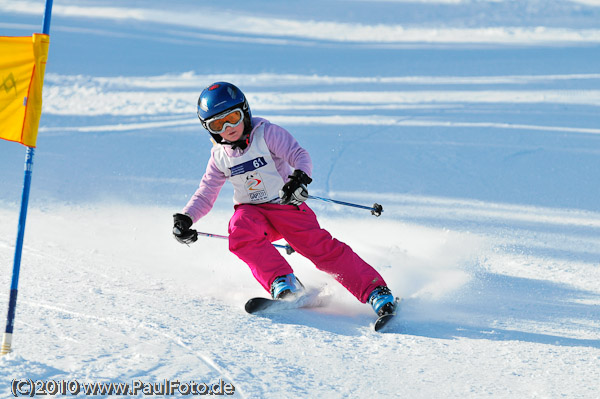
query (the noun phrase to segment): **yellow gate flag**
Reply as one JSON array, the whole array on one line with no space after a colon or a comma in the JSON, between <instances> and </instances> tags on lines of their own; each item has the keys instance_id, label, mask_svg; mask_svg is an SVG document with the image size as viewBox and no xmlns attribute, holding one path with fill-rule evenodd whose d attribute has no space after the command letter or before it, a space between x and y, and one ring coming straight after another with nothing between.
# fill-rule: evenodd
<instances>
[{"instance_id":1,"label":"yellow gate flag","mask_svg":"<svg viewBox=\"0 0 600 399\"><path fill-rule=\"evenodd\" d=\"M0 37L0 138L7 140L21 143L29 147L35 147L42 108L42 89L50 39L48 35L35 33L31 36L25 37Z\"/></svg>"}]
</instances>

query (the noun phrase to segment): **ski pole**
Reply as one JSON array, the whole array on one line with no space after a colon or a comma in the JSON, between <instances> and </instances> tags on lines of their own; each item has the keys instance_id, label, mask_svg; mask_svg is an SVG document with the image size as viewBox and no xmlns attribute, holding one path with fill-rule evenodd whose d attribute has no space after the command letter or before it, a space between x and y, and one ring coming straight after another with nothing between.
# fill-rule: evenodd
<instances>
[{"instance_id":1,"label":"ski pole","mask_svg":"<svg viewBox=\"0 0 600 399\"><path fill-rule=\"evenodd\" d=\"M295 252L295 251L289 244L285 245L272 243L274 244L271 244L277 248L285 249L287 254L289 255ZM228 239L230 237L223 235L213 234L211 233L197 232L197 234L202 236L209 237L224 239Z\"/></svg>"},{"instance_id":2,"label":"ski pole","mask_svg":"<svg viewBox=\"0 0 600 399\"><path fill-rule=\"evenodd\" d=\"M383 207L380 204L374 203L372 207L356 204L340 201L332 199L309 195L308 198L311 199L316 199L321 200L326 202L330 202L342 205L354 207L364 209L370 210L372 215L379 217L383 211Z\"/></svg>"}]
</instances>

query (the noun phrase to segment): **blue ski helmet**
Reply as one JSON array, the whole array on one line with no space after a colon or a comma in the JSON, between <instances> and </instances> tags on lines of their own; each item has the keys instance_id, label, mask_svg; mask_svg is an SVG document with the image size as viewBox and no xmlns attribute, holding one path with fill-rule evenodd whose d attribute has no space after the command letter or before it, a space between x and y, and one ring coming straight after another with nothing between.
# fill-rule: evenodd
<instances>
[{"instance_id":1,"label":"blue ski helmet","mask_svg":"<svg viewBox=\"0 0 600 399\"><path fill-rule=\"evenodd\" d=\"M206 125L206 121L214 116L235 108L240 108L244 115L244 131L243 136L249 135L252 129L251 116L251 111L249 105L245 96L241 90L233 84L226 82L216 82L204 89L200 95L198 101L197 114L204 128L208 130ZM220 135L214 134L209 131L209 133L217 143L221 143L222 139Z\"/></svg>"}]
</instances>

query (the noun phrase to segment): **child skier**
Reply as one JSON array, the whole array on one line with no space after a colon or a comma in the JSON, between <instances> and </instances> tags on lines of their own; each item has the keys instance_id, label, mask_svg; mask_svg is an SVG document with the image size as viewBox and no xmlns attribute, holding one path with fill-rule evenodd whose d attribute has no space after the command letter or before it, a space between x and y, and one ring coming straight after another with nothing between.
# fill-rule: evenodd
<instances>
[{"instance_id":1,"label":"child skier","mask_svg":"<svg viewBox=\"0 0 600 399\"><path fill-rule=\"evenodd\" d=\"M319 270L329 273L362 303L369 302L379 316L394 312L394 298L384 280L376 270L364 261L347 245L335 239L325 230L320 227L314 213L304 202L308 197L306 185L311 184L312 163L307 151L301 147L288 131L262 118L253 118L246 98L240 89L230 83L217 82L203 90L198 101L198 118L215 142L208 165L197 190L180 213L174 214L173 234L179 242L188 244L197 240L197 232L190 227L210 211L225 181L230 180L234 188L234 213L229 223L229 249L249 266L255 278L275 300L300 294L304 287L295 276L291 267L271 242L284 238L296 252L311 260Z\"/></svg>"}]
</instances>

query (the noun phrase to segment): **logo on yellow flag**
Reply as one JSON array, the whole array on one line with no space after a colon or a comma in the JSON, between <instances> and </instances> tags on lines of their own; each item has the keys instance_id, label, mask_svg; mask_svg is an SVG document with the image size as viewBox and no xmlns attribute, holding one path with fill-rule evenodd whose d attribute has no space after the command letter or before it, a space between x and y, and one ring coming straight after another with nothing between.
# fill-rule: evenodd
<instances>
[{"instance_id":1,"label":"logo on yellow flag","mask_svg":"<svg viewBox=\"0 0 600 399\"><path fill-rule=\"evenodd\" d=\"M2 83L2 86L7 93L9 93L12 88L15 92L15 96L17 93L16 82L14 77L12 73L10 73L4 80Z\"/></svg>"}]
</instances>

